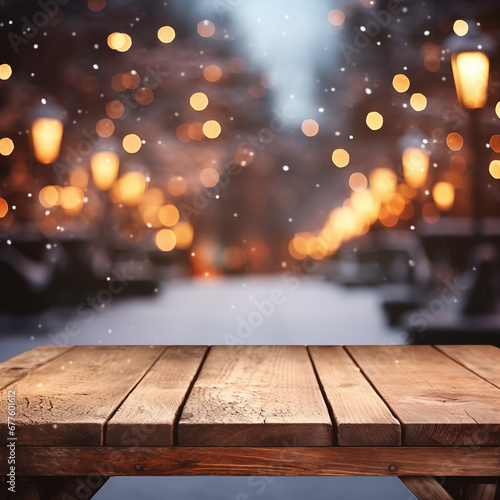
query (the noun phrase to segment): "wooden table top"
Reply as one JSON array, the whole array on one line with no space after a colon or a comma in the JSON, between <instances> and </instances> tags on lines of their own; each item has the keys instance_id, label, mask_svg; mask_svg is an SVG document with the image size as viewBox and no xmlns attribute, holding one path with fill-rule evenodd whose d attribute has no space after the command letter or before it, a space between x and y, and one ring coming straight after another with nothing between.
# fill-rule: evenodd
<instances>
[{"instance_id":1,"label":"wooden table top","mask_svg":"<svg viewBox=\"0 0 500 500\"><path fill-rule=\"evenodd\" d=\"M500 349L492 346L393 346L386 346L101 346L41 346L0 364L0 441L5 444L7 438L8 390L16 390L16 434L18 446L53 446L236 447L415 447L500 446Z\"/></svg>"}]
</instances>

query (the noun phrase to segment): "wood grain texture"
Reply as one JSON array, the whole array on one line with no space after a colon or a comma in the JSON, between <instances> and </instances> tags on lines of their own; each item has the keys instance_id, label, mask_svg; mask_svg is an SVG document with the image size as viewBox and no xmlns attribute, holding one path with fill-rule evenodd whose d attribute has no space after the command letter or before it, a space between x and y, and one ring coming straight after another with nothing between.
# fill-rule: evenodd
<instances>
[{"instance_id":1,"label":"wood grain texture","mask_svg":"<svg viewBox=\"0 0 500 500\"><path fill-rule=\"evenodd\" d=\"M455 362L431 346L349 346L348 350L403 426L404 437L403 444L411 446L488 446L500 444L500 390Z\"/></svg>"},{"instance_id":2,"label":"wood grain texture","mask_svg":"<svg viewBox=\"0 0 500 500\"><path fill-rule=\"evenodd\" d=\"M401 426L343 348L338 346L311 346L309 350L319 378L336 424L335 429L338 446L397 446L401 444Z\"/></svg>"},{"instance_id":3,"label":"wood grain texture","mask_svg":"<svg viewBox=\"0 0 500 500\"><path fill-rule=\"evenodd\" d=\"M0 364L0 390L4 388L25 376L28 372L59 356L73 348L73 346L64 346L44 345L37 347L5 361Z\"/></svg>"},{"instance_id":4,"label":"wood grain texture","mask_svg":"<svg viewBox=\"0 0 500 500\"><path fill-rule=\"evenodd\" d=\"M465 448L441 447L268 447L119 447L97 446L69 447L21 446L17 448L16 471L19 476L68 476L96 474L106 476L151 476L155 475L202 476L206 475L227 476L238 475L313 476L428 476L436 474L440 476L500 476L500 447ZM0 446L0 476L7 471L6 448Z\"/></svg>"},{"instance_id":5,"label":"wood grain texture","mask_svg":"<svg viewBox=\"0 0 500 500\"><path fill-rule=\"evenodd\" d=\"M185 405L179 424L179 446L329 446L333 444L332 424L311 363L306 348L302 346L213 346L210 351Z\"/></svg>"},{"instance_id":6,"label":"wood grain texture","mask_svg":"<svg viewBox=\"0 0 500 500\"><path fill-rule=\"evenodd\" d=\"M435 347L447 355L494 385L500 389L500 348L494 346L484 345L467 346L451 345L440 345Z\"/></svg>"},{"instance_id":7,"label":"wood grain texture","mask_svg":"<svg viewBox=\"0 0 500 500\"><path fill-rule=\"evenodd\" d=\"M434 477L424 476L400 476L400 479L418 500L454 500L453 498Z\"/></svg>"},{"instance_id":8,"label":"wood grain texture","mask_svg":"<svg viewBox=\"0 0 500 500\"><path fill-rule=\"evenodd\" d=\"M16 436L22 445L103 445L103 425L164 350L164 347L141 346L78 346L59 357L43 365L16 382ZM0 415L7 415L7 390L0 391ZM0 440L6 443L7 431L6 419L2 418L0 422Z\"/></svg>"},{"instance_id":9,"label":"wood grain texture","mask_svg":"<svg viewBox=\"0 0 500 500\"><path fill-rule=\"evenodd\" d=\"M179 411L194 378L207 351L207 347L197 346L171 346L165 351L155 364L122 404L106 426L105 441L106 445L125 446L135 445L146 446L171 446L174 442L174 427Z\"/></svg>"}]
</instances>

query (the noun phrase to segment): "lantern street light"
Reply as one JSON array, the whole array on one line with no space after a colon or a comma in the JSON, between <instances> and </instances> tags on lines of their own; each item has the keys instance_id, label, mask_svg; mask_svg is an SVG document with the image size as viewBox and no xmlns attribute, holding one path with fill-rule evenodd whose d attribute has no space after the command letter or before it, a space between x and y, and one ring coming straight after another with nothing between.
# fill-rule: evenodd
<instances>
[{"instance_id":1,"label":"lantern street light","mask_svg":"<svg viewBox=\"0 0 500 500\"><path fill-rule=\"evenodd\" d=\"M136 171L130 171L123 174L117 181L114 186L111 194L114 202L121 203L127 206L133 207L138 205L142 202L147 185L146 177L142 172Z\"/></svg>"},{"instance_id":2,"label":"lantern street light","mask_svg":"<svg viewBox=\"0 0 500 500\"><path fill-rule=\"evenodd\" d=\"M473 151L473 159L474 163L472 175L471 202L472 207L473 231L476 236L481 235L482 223L482 181L483 177L481 145L479 123L479 110L486 105L488 96L489 60L487 53L492 51L494 47L493 39L481 32L475 23L470 22L467 35L463 36L452 35L445 41L445 45L451 54L451 62L458 102L463 107L469 110L469 124L470 130L469 134Z\"/></svg>"},{"instance_id":3,"label":"lantern street light","mask_svg":"<svg viewBox=\"0 0 500 500\"><path fill-rule=\"evenodd\" d=\"M106 191L110 190L116 181L119 167L119 156L114 152L110 150L108 151L99 151L93 154L90 161L92 176L95 185L99 190Z\"/></svg>"},{"instance_id":4,"label":"lantern street light","mask_svg":"<svg viewBox=\"0 0 500 500\"><path fill-rule=\"evenodd\" d=\"M415 189L419 189L425 186L427 182L429 169L430 153L426 147L427 141L423 133L418 129L413 127L399 140L399 145L402 152L402 161L404 178L407 185Z\"/></svg>"},{"instance_id":5,"label":"lantern street light","mask_svg":"<svg viewBox=\"0 0 500 500\"><path fill-rule=\"evenodd\" d=\"M39 162L47 165L52 163L58 158L62 141L63 129L63 112L58 106L46 104L41 106L35 111L31 128L31 134L32 144L35 156Z\"/></svg>"},{"instance_id":6,"label":"lantern street light","mask_svg":"<svg viewBox=\"0 0 500 500\"><path fill-rule=\"evenodd\" d=\"M418 189L424 186L427 181L429 165L429 152L423 149L416 147L408 147L403 150L402 155L403 172L406 183L413 188Z\"/></svg>"},{"instance_id":7,"label":"lantern street light","mask_svg":"<svg viewBox=\"0 0 500 500\"><path fill-rule=\"evenodd\" d=\"M113 232L114 226L112 204L108 193L116 184L120 163L119 155L116 152L117 146L112 138L101 142L99 149L92 154L90 160L90 167L94 186L102 192L103 209L100 227L102 232L102 242L108 243L113 236Z\"/></svg>"}]
</instances>

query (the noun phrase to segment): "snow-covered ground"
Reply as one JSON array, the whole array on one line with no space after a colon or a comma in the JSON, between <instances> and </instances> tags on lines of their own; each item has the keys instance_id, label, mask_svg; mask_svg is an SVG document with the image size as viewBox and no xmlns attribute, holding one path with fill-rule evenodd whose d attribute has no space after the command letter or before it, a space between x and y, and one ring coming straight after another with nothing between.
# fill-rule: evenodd
<instances>
[{"instance_id":1,"label":"snow-covered ground","mask_svg":"<svg viewBox=\"0 0 500 500\"><path fill-rule=\"evenodd\" d=\"M217 344L234 343L257 344L376 344L404 343L404 333L387 329L379 303L376 289L345 289L320 279L306 276L277 275L264 277L239 277L210 280L173 280L165 283L154 297L123 298L119 293L98 293L80 307L54 309L35 316L16 317L0 314L0 362L40 344ZM246 478L122 478L110 480L100 494L109 500L140 499L193 499L208 500L293 499L407 500L413 497L399 481L393 478L269 478L265 481ZM107 302L106 307L99 307L100 302Z\"/></svg>"}]
</instances>

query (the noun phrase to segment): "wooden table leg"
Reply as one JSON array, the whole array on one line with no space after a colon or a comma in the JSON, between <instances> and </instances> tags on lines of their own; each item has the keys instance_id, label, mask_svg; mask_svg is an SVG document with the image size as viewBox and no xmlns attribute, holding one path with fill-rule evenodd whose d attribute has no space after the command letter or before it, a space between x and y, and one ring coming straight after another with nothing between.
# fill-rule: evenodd
<instances>
[{"instance_id":1,"label":"wooden table leg","mask_svg":"<svg viewBox=\"0 0 500 500\"><path fill-rule=\"evenodd\" d=\"M500 496L500 490L496 481L495 480L487 481L484 477L479 481L474 479L471 481L466 482L465 492L463 498L465 500L494 500ZM498 492L498 496L496 496Z\"/></svg>"},{"instance_id":2,"label":"wooden table leg","mask_svg":"<svg viewBox=\"0 0 500 500\"><path fill-rule=\"evenodd\" d=\"M435 477L415 476L406 476L399 478L418 500L428 500L432 498L434 500L500 500L500 490L498 478L464 477L459 477L441 478L445 481L438 481Z\"/></svg>"},{"instance_id":3,"label":"wooden table leg","mask_svg":"<svg viewBox=\"0 0 500 500\"><path fill-rule=\"evenodd\" d=\"M86 477L21 477L16 479L15 494L15 498L19 500L89 500L96 494L109 478L101 476L90 476ZM10 498L4 481L0 490L0 500L6 499Z\"/></svg>"},{"instance_id":4,"label":"wooden table leg","mask_svg":"<svg viewBox=\"0 0 500 500\"><path fill-rule=\"evenodd\" d=\"M455 500L434 477L428 476L400 476L399 478L418 500Z\"/></svg>"}]
</instances>

